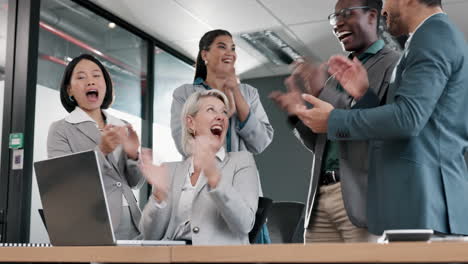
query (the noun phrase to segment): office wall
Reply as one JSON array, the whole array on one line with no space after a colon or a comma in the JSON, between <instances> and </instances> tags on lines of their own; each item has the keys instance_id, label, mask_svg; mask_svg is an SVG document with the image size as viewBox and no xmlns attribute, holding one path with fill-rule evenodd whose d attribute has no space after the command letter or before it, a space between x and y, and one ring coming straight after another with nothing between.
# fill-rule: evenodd
<instances>
[{"instance_id":1,"label":"office wall","mask_svg":"<svg viewBox=\"0 0 468 264\"><path fill-rule=\"evenodd\" d=\"M3 116L4 98L4 80L0 80L0 129L4 128L3 127ZM0 132L0 147L2 143L2 138L1 133L3 132ZM0 153L0 159L1 157L1 151Z\"/></svg>"},{"instance_id":2,"label":"office wall","mask_svg":"<svg viewBox=\"0 0 468 264\"><path fill-rule=\"evenodd\" d=\"M274 90L284 90L283 80L285 76L242 80L258 89L262 103L268 115L270 122L275 130L274 139L270 146L261 154L255 157L260 174L264 195L275 200L288 201L299 201L305 203L307 195L313 155L296 139L286 120L288 116L275 105L267 96Z\"/></svg>"}]
</instances>

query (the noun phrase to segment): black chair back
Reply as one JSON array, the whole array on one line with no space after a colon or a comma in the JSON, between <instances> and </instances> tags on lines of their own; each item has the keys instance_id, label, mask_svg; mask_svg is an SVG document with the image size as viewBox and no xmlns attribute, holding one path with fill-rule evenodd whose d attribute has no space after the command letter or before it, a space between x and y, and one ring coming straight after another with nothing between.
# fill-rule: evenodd
<instances>
[{"instance_id":1,"label":"black chair back","mask_svg":"<svg viewBox=\"0 0 468 264\"><path fill-rule=\"evenodd\" d=\"M466 153L464 154L466 163L468 167L468 150L464 152Z\"/></svg>"},{"instance_id":2,"label":"black chair back","mask_svg":"<svg viewBox=\"0 0 468 264\"><path fill-rule=\"evenodd\" d=\"M40 216L44 226L47 232L47 227L45 218L44 214L43 209L38 209L38 212Z\"/></svg>"},{"instance_id":3,"label":"black chair back","mask_svg":"<svg viewBox=\"0 0 468 264\"><path fill-rule=\"evenodd\" d=\"M258 206L257 213L256 211L255 221L254 225L252 229L249 233L249 240L252 245L256 240L260 230L265 223L269 210L271 207L273 202L272 199L265 197L259 197Z\"/></svg>"},{"instance_id":4,"label":"black chair back","mask_svg":"<svg viewBox=\"0 0 468 264\"><path fill-rule=\"evenodd\" d=\"M289 202L274 202L268 214L268 220L267 224L269 231L270 238L273 243L300 243L304 240L302 235L304 230L303 225L304 217L303 219L305 203L295 202Z\"/></svg>"}]
</instances>

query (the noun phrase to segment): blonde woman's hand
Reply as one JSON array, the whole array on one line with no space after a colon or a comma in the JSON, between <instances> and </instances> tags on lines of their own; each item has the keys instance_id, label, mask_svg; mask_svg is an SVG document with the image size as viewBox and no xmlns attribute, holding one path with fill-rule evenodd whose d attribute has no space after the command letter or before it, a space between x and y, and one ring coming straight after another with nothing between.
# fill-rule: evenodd
<instances>
[{"instance_id":1,"label":"blonde woman's hand","mask_svg":"<svg viewBox=\"0 0 468 264\"><path fill-rule=\"evenodd\" d=\"M153 160L152 150L147 148L142 148L140 157L141 161L139 165L141 171L144 176L149 184L153 185L153 194L157 201L161 202L166 200L168 194L169 188L169 176L167 168L165 165L154 165Z\"/></svg>"},{"instance_id":2,"label":"blonde woman's hand","mask_svg":"<svg viewBox=\"0 0 468 264\"><path fill-rule=\"evenodd\" d=\"M134 160L138 160L138 150L140 146L140 142L138 136L136 132L130 124L129 124L124 127L122 127L122 142L123 148L128 157Z\"/></svg>"},{"instance_id":3,"label":"blonde woman's hand","mask_svg":"<svg viewBox=\"0 0 468 264\"><path fill-rule=\"evenodd\" d=\"M192 154L194 166L195 168L199 168L207 178L208 183L211 188L215 188L220 180L220 172L216 164L216 154L220 147L215 139L210 136L197 136L193 142L193 150Z\"/></svg>"}]
</instances>

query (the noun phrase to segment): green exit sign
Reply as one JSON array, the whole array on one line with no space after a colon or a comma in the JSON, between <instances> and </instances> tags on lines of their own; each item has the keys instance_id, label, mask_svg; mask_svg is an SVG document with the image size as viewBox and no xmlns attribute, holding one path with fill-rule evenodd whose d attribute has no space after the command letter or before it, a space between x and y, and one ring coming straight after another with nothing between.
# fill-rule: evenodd
<instances>
[{"instance_id":1,"label":"green exit sign","mask_svg":"<svg viewBox=\"0 0 468 264\"><path fill-rule=\"evenodd\" d=\"M19 149L23 148L23 142L24 136L23 138L23 133L11 133L9 137L9 148L12 149Z\"/></svg>"}]
</instances>

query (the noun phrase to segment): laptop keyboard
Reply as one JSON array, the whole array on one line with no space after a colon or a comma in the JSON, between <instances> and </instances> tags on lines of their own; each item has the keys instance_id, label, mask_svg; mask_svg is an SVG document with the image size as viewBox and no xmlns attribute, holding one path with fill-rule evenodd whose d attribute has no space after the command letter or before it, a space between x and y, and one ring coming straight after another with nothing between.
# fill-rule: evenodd
<instances>
[{"instance_id":1,"label":"laptop keyboard","mask_svg":"<svg viewBox=\"0 0 468 264\"><path fill-rule=\"evenodd\" d=\"M52 245L48 243L0 243L0 247L52 247Z\"/></svg>"}]
</instances>

